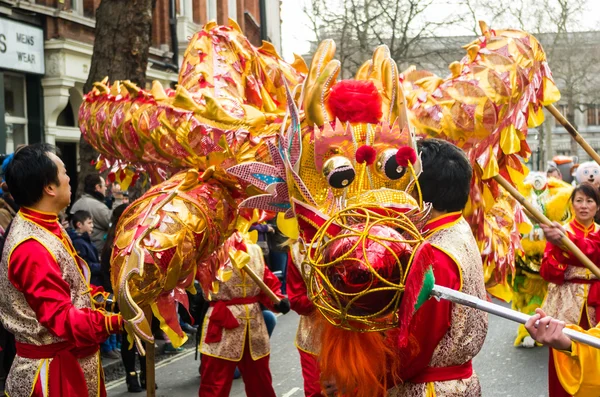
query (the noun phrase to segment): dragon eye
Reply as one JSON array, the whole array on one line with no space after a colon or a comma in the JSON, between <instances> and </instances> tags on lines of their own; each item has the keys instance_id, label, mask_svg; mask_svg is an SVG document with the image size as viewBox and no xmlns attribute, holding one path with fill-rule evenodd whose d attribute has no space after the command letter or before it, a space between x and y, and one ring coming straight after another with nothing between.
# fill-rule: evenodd
<instances>
[{"instance_id":1,"label":"dragon eye","mask_svg":"<svg viewBox=\"0 0 600 397\"><path fill-rule=\"evenodd\" d=\"M381 153L377 162L377 168L380 173L384 175L391 180L397 180L403 177L406 171L406 168L398 165L396 158L397 149L389 149L385 150Z\"/></svg>"},{"instance_id":2,"label":"dragon eye","mask_svg":"<svg viewBox=\"0 0 600 397\"><path fill-rule=\"evenodd\" d=\"M348 158L341 156L333 156L326 161L323 166L323 174L327 180L329 185L334 188L344 188L350 185L356 177L356 173L351 162Z\"/></svg>"}]
</instances>

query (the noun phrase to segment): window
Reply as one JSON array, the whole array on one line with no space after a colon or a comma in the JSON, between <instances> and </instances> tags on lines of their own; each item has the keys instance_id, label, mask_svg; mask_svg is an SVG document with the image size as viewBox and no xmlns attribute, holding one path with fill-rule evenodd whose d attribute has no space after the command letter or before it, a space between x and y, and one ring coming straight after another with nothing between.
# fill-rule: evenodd
<instances>
[{"instance_id":1,"label":"window","mask_svg":"<svg viewBox=\"0 0 600 397\"><path fill-rule=\"evenodd\" d=\"M193 20L194 15L193 7L194 9L192 0L182 0L178 3L179 5L179 10L178 15L181 16L185 16L186 20L191 21Z\"/></svg>"},{"instance_id":2,"label":"window","mask_svg":"<svg viewBox=\"0 0 600 397\"><path fill-rule=\"evenodd\" d=\"M566 118L567 118L567 105L561 104L559 105L555 105L556 107L562 115ZM562 126L559 121L555 119L555 126L558 127Z\"/></svg>"},{"instance_id":3,"label":"window","mask_svg":"<svg viewBox=\"0 0 600 397\"><path fill-rule=\"evenodd\" d=\"M207 3L207 15L208 21L216 21L217 17L217 5L216 0L208 0Z\"/></svg>"},{"instance_id":4,"label":"window","mask_svg":"<svg viewBox=\"0 0 600 397\"><path fill-rule=\"evenodd\" d=\"M237 20L237 0L228 0L228 15L230 19Z\"/></svg>"},{"instance_id":5,"label":"window","mask_svg":"<svg viewBox=\"0 0 600 397\"><path fill-rule=\"evenodd\" d=\"M587 108L587 125L590 126L596 126L600 125L600 106L598 105L594 105L590 104Z\"/></svg>"},{"instance_id":6,"label":"window","mask_svg":"<svg viewBox=\"0 0 600 397\"><path fill-rule=\"evenodd\" d=\"M70 10L74 13L79 15L83 15L84 13L84 1L82 0L62 0L61 3L66 3L67 7L66 8Z\"/></svg>"},{"instance_id":7,"label":"window","mask_svg":"<svg viewBox=\"0 0 600 397\"><path fill-rule=\"evenodd\" d=\"M14 75L6 73L4 77L5 118L6 128L6 152L11 154L18 145L27 144L27 128L26 85L24 76Z\"/></svg>"}]
</instances>

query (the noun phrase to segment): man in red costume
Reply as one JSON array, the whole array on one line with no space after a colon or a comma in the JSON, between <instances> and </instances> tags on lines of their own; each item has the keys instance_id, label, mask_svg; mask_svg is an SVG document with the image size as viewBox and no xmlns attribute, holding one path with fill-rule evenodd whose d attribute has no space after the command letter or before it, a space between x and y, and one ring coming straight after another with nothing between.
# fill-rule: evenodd
<instances>
[{"instance_id":1,"label":"man in red costume","mask_svg":"<svg viewBox=\"0 0 600 397\"><path fill-rule=\"evenodd\" d=\"M268 308L286 314L290 308L289 302L280 292L281 285L278 279L265 265L261 248L257 244L245 243L239 234L230 238L235 248L248 254L249 260L246 266L252 269L281 300L279 304L274 305L267 296L249 276L234 264L231 275L227 281L219 281L215 292L210 295L211 306L206 314L202 331L201 351L202 355L200 368L201 378L199 397L228 397L231 389L235 368L239 367L245 386L247 397L275 397L269 365L270 345L268 333L259 303Z\"/></svg>"},{"instance_id":2,"label":"man in red costume","mask_svg":"<svg viewBox=\"0 0 600 397\"><path fill-rule=\"evenodd\" d=\"M308 267L308 264L303 264L304 254L300 251L304 249L300 242L296 242L290 248L290 255L288 256L287 275L287 290L291 308L300 315L300 319L296 335L295 344L299 352L302 371L302 375L304 380L304 391L306 397L317 397L322 396L320 380L320 372L318 358L320 349L318 329L315 323L315 317L313 314L315 310L315 306L308 296L306 283L304 279L302 265ZM304 268L304 273L308 274L308 268Z\"/></svg>"},{"instance_id":3,"label":"man in red costume","mask_svg":"<svg viewBox=\"0 0 600 397\"><path fill-rule=\"evenodd\" d=\"M407 396L468 397L481 396L481 388L477 377L472 368L471 359L481 350L487 331L487 313L443 300L430 299L418 309L410 323L408 344L399 351L400 377L404 381L389 391L389 396ZM484 283L481 257L470 227L461 215L469 196L472 169L464 153L457 147L447 142L434 139L418 141L423 171L419 177L423 200L432 204L430 219L422 231L427 241L432 244L434 252L433 270L436 284L460 291L485 299L486 293Z\"/></svg>"},{"instance_id":4,"label":"man in red costume","mask_svg":"<svg viewBox=\"0 0 600 397\"><path fill-rule=\"evenodd\" d=\"M0 268L0 318L5 328L15 335L17 354L6 382L6 393L12 397L27 397L58 396L63 397L106 396L98 345L111 334L119 332L123 321L122 316L95 309L95 298L104 298L104 293L89 286L90 270L83 260L79 258L70 240L58 221L58 213L69 204L71 195L69 181L63 162L55 155L51 146L43 144L35 144L18 149L5 172L6 182L15 202L22 207L14 219L6 237Z\"/></svg>"}]
</instances>

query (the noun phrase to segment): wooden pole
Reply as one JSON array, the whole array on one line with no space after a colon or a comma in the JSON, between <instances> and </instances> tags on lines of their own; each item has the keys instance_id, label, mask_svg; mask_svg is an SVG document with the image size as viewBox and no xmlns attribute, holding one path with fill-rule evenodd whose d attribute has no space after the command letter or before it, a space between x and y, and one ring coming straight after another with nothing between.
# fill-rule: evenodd
<instances>
[{"instance_id":1,"label":"wooden pole","mask_svg":"<svg viewBox=\"0 0 600 397\"><path fill-rule=\"evenodd\" d=\"M567 131L571 136L584 150L594 161L600 165L600 156L589 144L578 132L575 128L560 112L554 105L547 105L546 107L549 111L556 119Z\"/></svg>"},{"instance_id":2,"label":"wooden pole","mask_svg":"<svg viewBox=\"0 0 600 397\"><path fill-rule=\"evenodd\" d=\"M530 203L525 198L522 194L505 179L500 175L496 175L493 179L512 195L520 204L524 206L527 211L539 222L548 226L552 226L552 222L542 213ZM561 243L591 272L600 279L600 269L564 234L561 239Z\"/></svg>"},{"instance_id":3,"label":"wooden pole","mask_svg":"<svg viewBox=\"0 0 600 397\"><path fill-rule=\"evenodd\" d=\"M279 304L280 300L277 296L252 269L245 265L242 269L259 287L269 298L274 304Z\"/></svg>"},{"instance_id":4,"label":"wooden pole","mask_svg":"<svg viewBox=\"0 0 600 397\"><path fill-rule=\"evenodd\" d=\"M145 341L145 346L146 354L145 358L146 362L146 389L147 397L156 397L155 384L155 343L154 341L150 343ZM144 313L149 322L151 322L153 315L152 311L150 307L144 307Z\"/></svg>"}]
</instances>

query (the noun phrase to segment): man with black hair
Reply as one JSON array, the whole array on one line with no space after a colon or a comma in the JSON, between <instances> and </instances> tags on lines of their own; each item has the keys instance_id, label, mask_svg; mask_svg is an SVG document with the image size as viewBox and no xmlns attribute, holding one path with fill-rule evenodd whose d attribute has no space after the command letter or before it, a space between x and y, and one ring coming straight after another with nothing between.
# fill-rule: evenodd
<instances>
[{"instance_id":1,"label":"man with black hair","mask_svg":"<svg viewBox=\"0 0 600 397\"><path fill-rule=\"evenodd\" d=\"M89 286L90 269L79 256L58 220L58 213L70 203L70 183L64 164L54 152L54 147L44 144L35 144L18 149L5 172L6 183L17 204L21 207L14 219L6 238L0 268L0 319L5 328L15 335L17 354L6 383L6 393L12 397L24 397L59 396L63 397L106 396L99 356L99 344L111 334L119 332L122 326L123 317L95 309L93 297L99 292Z\"/></svg>"},{"instance_id":2,"label":"man with black hair","mask_svg":"<svg viewBox=\"0 0 600 397\"><path fill-rule=\"evenodd\" d=\"M399 351L401 369L400 376L403 382L388 392L390 396L420 396L435 395L439 397L468 397L481 396L481 388L477 377L472 368L471 359L481 350L487 331L487 314L483 312L443 300L430 299L418 309L410 323L408 345ZM469 198L472 168L465 154L457 147L445 141L434 139L427 139L418 142L423 170L418 179L422 194L423 201L432 204L430 218L421 232L434 250L433 270L436 284L467 293L485 299L486 295L481 257L470 227L461 214Z\"/></svg>"},{"instance_id":3,"label":"man with black hair","mask_svg":"<svg viewBox=\"0 0 600 397\"><path fill-rule=\"evenodd\" d=\"M105 181L98 173L93 173L86 176L84 183L84 192L80 198L74 203L70 211L71 214L75 214L78 211L83 210L87 211L91 214L94 224L94 228L91 234L91 239L98 252L102 252L105 242L106 235L110 226L111 215L112 211L108 207L105 202L105 196L107 188Z\"/></svg>"}]
</instances>

